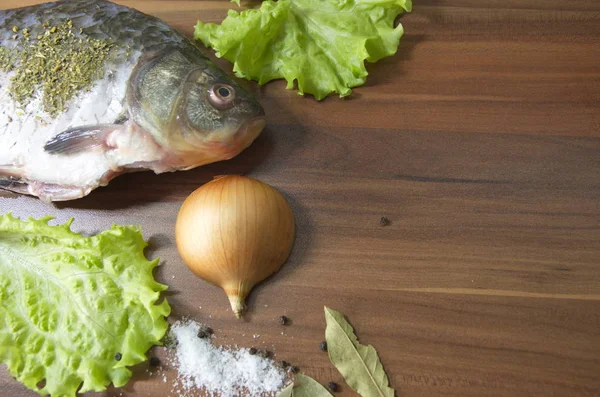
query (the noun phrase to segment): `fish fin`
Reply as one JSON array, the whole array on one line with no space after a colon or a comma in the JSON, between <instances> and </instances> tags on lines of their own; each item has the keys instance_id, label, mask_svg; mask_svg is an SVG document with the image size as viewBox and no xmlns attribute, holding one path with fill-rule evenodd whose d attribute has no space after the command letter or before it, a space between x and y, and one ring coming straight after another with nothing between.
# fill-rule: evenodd
<instances>
[{"instance_id":1,"label":"fish fin","mask_svg":"<svg viewBox=\"0 0 600 397\"><path fill-rule=\"evenodd\" d=\"M28 182L22 179L11 177L0 176L0 191L7 191L18 194L35 196L45 203L50 203L54 201L66 201L80 198L88 194L95 187L86 187L66 186L55 184L50 184L38 182Z\"/></svg>"},{"instance_id":2,"label":"fish fin","mask_svg":"<svg viewBox=\"0 0 600 397\"><path fill-rule=\"evenodd\" d=\"M28 194L28 190L29 184L24 182L17 178L0 176L0 189L20 194Z\"/></svg>"},{"instance_id":3,"label":"fish fin","mask_svg":"<svg viewBox=\"0 0 600 397\"><path fill-rule=\"evenodd\" d=\"M128 112L124 112L118 117L117 118L113 123L114 124L120 125L124 124L128 121L130 117Z\"/></svg>"},{"instance_id":4,"label":"fish fin","mask_svg":"<svg viewBox=\"0 0 600 397\"><path fill-rule=\"evenodd\" d=\"M70 155L77 154L82 152L108 148L107 139L109 133L123 127L111 124L106 125L86 126L77 127L67 130L60 133L54 137L45 144L44 149L47 153L54 155Z\"/></svg>"}]
</instances>

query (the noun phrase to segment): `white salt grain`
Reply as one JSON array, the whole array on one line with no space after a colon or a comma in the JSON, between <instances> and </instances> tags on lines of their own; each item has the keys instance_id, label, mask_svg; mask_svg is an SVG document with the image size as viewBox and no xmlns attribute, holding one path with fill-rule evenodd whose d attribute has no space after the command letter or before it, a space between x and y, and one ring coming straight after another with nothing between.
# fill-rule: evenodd
<instances>
[{"instance_id":1,"label":"white salt grain","mask_svg":"<svg viewBox=\"0 0 600 397\"><path fill-rule=\"evenodd\" d=\"M249 349L229 350L214 346L209 339L198 338L197 336L200 326L197 322L177 322L171 327L171 331L177 341L176 357L180 383L185 391L194 388L203 389L212 396L231 397L240 395L255 397L278 391L285 386L286 374L276 366L274 361L257 355L250 355Z\"/></svg>"}]
</instances>

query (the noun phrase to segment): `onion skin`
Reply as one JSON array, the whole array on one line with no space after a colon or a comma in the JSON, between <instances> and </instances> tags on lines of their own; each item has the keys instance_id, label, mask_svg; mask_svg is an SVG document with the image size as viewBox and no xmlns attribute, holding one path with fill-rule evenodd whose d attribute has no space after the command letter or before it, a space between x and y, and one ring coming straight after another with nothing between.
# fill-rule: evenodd
<instances>
[{"instance_id":1,"label":"onion skin","mask_svg":"<svg viewBox=\"0 0 600 397\"><path fill-rule=\"evenodd\" d=\"M235 315L240 318L245 308L244 300L254 286L278 270L288 258L294 243L295 231L295 223L292 211L287 201L277 190L262 182L248 177L233 175L218 178L200 187L187 197L181 207L177 218L175 231L177 248L185 264L199 277L222 288L228 296Z\"/></svg>"}]
</instances>

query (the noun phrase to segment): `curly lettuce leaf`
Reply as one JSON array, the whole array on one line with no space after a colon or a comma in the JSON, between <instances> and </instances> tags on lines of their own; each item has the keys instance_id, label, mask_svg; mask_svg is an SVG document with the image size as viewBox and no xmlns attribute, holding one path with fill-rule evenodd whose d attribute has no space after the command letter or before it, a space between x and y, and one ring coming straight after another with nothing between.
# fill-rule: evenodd
<instances>
[{"instance_id":1,"label":"curly lettuce leaf","mask_svg":"<svg viewBox=\"0 0 600 397\"><path fill-rule=\"evenodd\" d=\"M374 62L396 53L403 30L402 24L394 27L395 18L404 11L410 11L412 7L411 0L281 0L277 1L265 0L259 9L248 9L239 13L230 9L225 20L219 25L199 21L195 27L194 37L215 50L217 57L223 57L234 64L233 69L238 77L255 80L261 85L275 79L286 78L288 90L293 88L296 81L300 95L307 93L320 100L336 91L341 97L350 95L351 88L364 84L368 74L364 61Z\"/></svg>"},{"instance_id":2,"label":"curly lettuce leaf","mask_svg":"<svg viewBox=\"0 0 600 397\"><path fill-rule=\"evenodd\" d=\"M22 221L9 214L0 217L0 361L6 364L11 374L29 388L43 395L60 396L75 396L77 391L103 391L111 381L116 387L124 386L133 374L127 367L146 360L145 352L153 345L159 344L167 329L166 317L171 309L166 301L156 302L167 286L155 282L152 273L159 260L148 261L142 252L146 245L139 229L134 227L116 226L89 238L70 231L71 220L57 227L48 225L52 217Z\"/></svg>"}]
</instances>

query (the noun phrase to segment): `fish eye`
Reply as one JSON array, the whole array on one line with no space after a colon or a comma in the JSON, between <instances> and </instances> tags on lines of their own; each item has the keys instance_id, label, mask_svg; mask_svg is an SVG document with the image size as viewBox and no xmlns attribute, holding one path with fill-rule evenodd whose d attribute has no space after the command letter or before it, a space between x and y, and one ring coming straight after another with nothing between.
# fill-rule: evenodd
<instances>
[{"instance_id":1,"label":"fish eye","mask_svg":"<svg viewBox=\"0 0 600 397\"><path fill-rule=\"evenodd\" d=\"M235 92L234 88L228 85L224 84L217 84L209 89L209 101L211 105L218 109L223 110L231 108L233 105L235 97Z\"/></svg>"},{"instance_id":2,"label":"fish eye","mask_svg":"<svg viewBox=\"0 0 600 397\"><path fill-rule=\"evenodd\" d=\"M220 87L218 90L219 95L224 98L228 97L230 94L230 90L228 88L224 87Z\"/></svg>"}]
</instances>

